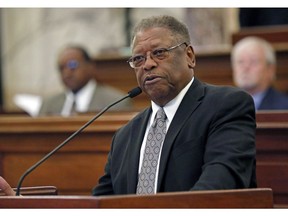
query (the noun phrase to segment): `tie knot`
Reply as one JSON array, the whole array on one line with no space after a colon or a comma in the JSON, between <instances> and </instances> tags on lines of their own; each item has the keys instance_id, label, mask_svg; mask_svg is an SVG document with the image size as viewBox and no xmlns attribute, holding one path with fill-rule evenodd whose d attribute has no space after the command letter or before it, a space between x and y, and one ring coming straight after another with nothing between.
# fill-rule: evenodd
<instances>
[{"instance_id":1,"label":"tie knot","mask_svg":"<svg viewBox=\"0 0 288 216\"><path fill-rule=\"evenodd\" d=\"M156 114L156 119L166 120L167 117L163 108L161 107L160 107Z\"/></svg>"},{"instance_id":2,"label":"tie knot","mask_svg":"<svg viewBox=\"0 0 288 216\"><path fill-rule=\"evenodd\" d=\"M162 126L164 124L165 124L166 119L167 117L163 108L161 107L157 112L155 118L153 122L152 127L155 128L157 124Z\"/></svg>"}]
</instances>

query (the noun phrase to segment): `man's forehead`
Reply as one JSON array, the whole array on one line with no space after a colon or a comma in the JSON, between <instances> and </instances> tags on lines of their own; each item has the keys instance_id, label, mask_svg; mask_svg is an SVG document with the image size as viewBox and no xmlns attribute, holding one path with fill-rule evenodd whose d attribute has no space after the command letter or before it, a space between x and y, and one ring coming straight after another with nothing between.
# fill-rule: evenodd
<instances>
[{"instance_id":1,"label":"man's forehead","mask_svg":"<svg viewBox=\"0 0 288 216\"><path fill-rule=\"evenodd\" d=\"M154 35L160 37L158 36L163 36L163 32L167 33L165 34L170 34L170 35L172 34L170 30L166 28L162 27L149 27L151 28L142 29L137 32L136 33L134 39L137 38L147 37L151 37L151 35Z\"/></svg>"},{"instance_id":2,"label":"man's forehead","mask_svg":"<svg viewBox=\"0 0 288 216\"><path fill-rule=\"evenodd\" d=\"M59 58L59 60L71 59L73 58L82 59L83 57L82 53L79 50L75 49L66 49L61 52L63 53L60 53Z\"/></svg>"},{"instance_id":3,"label":"man's forehead","mask_svg":"<svg viewBox=\"0 0 288 216\"><path fill-rule=\"evenodd\" d=\"M132 47L133 50L137 50L139 47L148 46L151 48L156 47L160 46L158 45L162 45L169 44L173 39L173 37L171 33L168 29L162 28L152 28L154 29L150 29L143 31L139 31L135 36L133 40Z\"/></svg>"}]
</instances>

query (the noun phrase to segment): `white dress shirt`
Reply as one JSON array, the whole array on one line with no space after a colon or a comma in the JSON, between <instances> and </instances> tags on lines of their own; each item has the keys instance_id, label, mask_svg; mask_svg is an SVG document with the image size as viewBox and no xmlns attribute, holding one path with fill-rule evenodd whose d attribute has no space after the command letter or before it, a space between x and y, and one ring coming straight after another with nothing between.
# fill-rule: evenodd
<instances>
[{"instance_id":1,"label":"white dress shirt","mask_svg":"<svg viewBox=\"0 0 288 216\"><path fill-rule=\"evenodd\" d=\"M194 79L194 76L192 79L173 100L166 104L163 108L167 117L166 122L166 131L168 132L169 127L178 108L181 102L189 88L192 84ZM152 113L148 121L147 127L146 130L142 144L140 152L139 167L138 173L140 173L142 162L144 155L144 151L146 143L148 132L152 124L157 112L160 107L152 101L151 100L152 109ZM155 181L154 193L156 193L158 180L159 164L160 159L162 150L162 143L161 146L160 153L159 155Z\"/></svg>"},{"instance_id":2,"label":"white dress shirt","mask_svg":"<svg viewBox=\"0 0 288 216\"><path fill-rule=\"evenodd\" d=\"M90 80L86 85L75 94L71 91L68 91L66 94L66 99L61 112L62 117L63 116L70 116L73 104L74 100L75 101L76 109L77 112L87 112L91 101L93 96L93 93L97 85L96 81L94 80Z\"/></svg>"}]
</instances>

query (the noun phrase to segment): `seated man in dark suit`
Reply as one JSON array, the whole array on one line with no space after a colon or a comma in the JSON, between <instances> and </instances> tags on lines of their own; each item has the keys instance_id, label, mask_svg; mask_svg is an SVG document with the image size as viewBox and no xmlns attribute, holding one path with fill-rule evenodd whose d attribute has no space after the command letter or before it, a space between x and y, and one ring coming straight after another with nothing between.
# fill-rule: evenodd
<instances>
[{"instance_id":1,"label":"seated man in dark suit","mask_svg":"<svg viewBox=\"0 0 288 216\"><path fill-rule=\"evenodd\" d=\"M95 78L95 74L97 69L95 65L85 49L79 46L73 45L65 48L60 52L58 59L58 66L61 78L62 81L66 89L66 91L52 96L44 100L40 109L39 115L56 115L69 116L76 113L96 112L101 110L109 104L126 95L126 94L119 90L110 86L97 82ZM111 108L111 110L132 110L132 104L129 99Z\"/></svg>"},{"instance_id":2,"label":"seated man in dark suit","mask_svg":"<svg viewBox=\"0 0 288 216\"><path fill-rule=\"evenodd\" d=\"M186 25L171 16L158 16L142 20L135 28L132 38L132 57L127 60L135 72L138 84L151 100L151 105L118 130L113 137L111 148L105 168L105 172L93 190L93 195L137 194L141 195L177 191L230 189L251 188L256 187L256 162L255 131L256 127L254 103L252 97L244 91L234 87L223 87L207 84L201 81L195 76L194 71L196 64L195 55ZM0 183L8 195L13 193L3 178Z\"/></svg>"},{"instance_id":3,"label":"seated man in dark suit","mask_svg":"<svg viewBox=\"0 0 288 216\"><path fill-rule=\"evenodd\" d=\"M257 110L281 110L288 109L288 96L281 92L277 90L273 87L273 82L276 77L276 58L275 53L272 47L268 42L261 38L255 37L246 37L236 43L232 50L231 57L232 66L233 70L233 77L235 85L251 94L254 100L255 106Z\"/></svg>"}]
</instances>

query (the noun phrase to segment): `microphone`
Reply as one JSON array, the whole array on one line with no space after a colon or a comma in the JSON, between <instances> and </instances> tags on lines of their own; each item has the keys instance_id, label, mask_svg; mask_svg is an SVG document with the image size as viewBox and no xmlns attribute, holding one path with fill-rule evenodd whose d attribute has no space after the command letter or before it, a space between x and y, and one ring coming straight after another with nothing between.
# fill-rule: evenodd
<instances>
[{"instance_id":1,"label":"microphone","mask_svg":"<svg viewBox=\"0 0 288 216\"><path fill-rule=\"evenodd\" d=\"M65 145L76 136L105 112L110 108L115 105L127 98L129 98L127 97L133 98L137 96L142 93L142 89L139 87L137 87L128 92L128 94L122 98L112 103L104 108L96 115L90 120L76 131L65 140L59 145L45 156L35 164L28 169L21 177L18 183L16 190L16 196L19 196L20 194L20 189L23 181L25 177L29 174L45 161L51 156Z\"/></svg>"}]
</instances>

